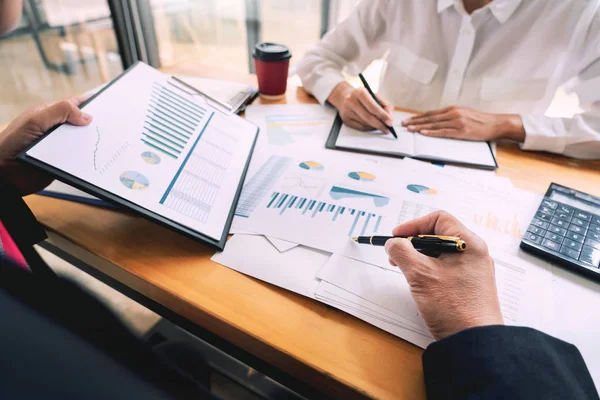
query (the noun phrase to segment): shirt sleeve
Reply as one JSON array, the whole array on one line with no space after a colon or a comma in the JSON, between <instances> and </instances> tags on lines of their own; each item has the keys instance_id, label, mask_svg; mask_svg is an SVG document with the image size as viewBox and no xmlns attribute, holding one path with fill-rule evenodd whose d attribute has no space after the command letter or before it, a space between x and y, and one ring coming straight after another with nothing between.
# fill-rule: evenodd
<instances>
[{"instance_id":1,"label":"shirt sleeve","mask_svg":"<svg viewBox=\"0 0 600 400\"><path fill-rule=\"evenodd\" d=\"M517 398L540 399L598 399L598 395L591 377L577 347L530 328L502 326L487 326L468 329L434 343L429 346L423 355L423 364L427 398L431 400L442 399L474 399L485 398L504 399Z\"/></svg>"},{"instance_id":2,"label":"shirt sleeve","mask_svg":"<svg viewBox=\"0 0 600 400\"><path fill-rule=\"evenodd\" d=\"M337 85L345 80L342 74L344 68L352 65L359 71L365 68L372 61L384 55L377 42L387 29L388 21L389 0L362 0L346 19L329 32L315 45L307 52L297 67L297 72L302 81L304 88L316 98L321 104L325 104L332 91Z\"/></svg>"},{"instance_id":3,"label":"shirt sleeve","mask_svg":"<svg viewBox=\"0 0 600 400\"><path fill-rule=\"evenodd\" d=\"M562 154L573 158L586 159L600 159L600 14L597 13L586 33L588 37L571 57L573 65L577 59L581 67L575 73L579 78L581 83L575 91L579 94L581 106L585 111L571 118L554 118L541 115L527 114L521 115L526 135L525 142L520 146L524 150L532 150L545 151Z\"/></svg>"}]
</instances>

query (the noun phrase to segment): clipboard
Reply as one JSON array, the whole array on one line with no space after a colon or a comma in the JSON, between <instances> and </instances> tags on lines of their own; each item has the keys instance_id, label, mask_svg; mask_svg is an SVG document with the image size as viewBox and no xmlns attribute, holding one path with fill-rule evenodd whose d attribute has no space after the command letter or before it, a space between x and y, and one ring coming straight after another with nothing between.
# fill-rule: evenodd
<instances>
[{"instance_id":1,"label":"clipboard","mask_svg":"<svg viewBox=\"0 0 600 400\"><path fill-rule=\"evenodd\" d=\"M216 114L215 120L229 120L233 124L242 124L247 130L243 151L244 157L236 161L239 167L232 179L233 183L226 195L232 200L226 204L225 212L219 215L219 221L224 221L215 228L220 234L208 234L186 223L189 218L172 218L176 212L167 210L163 202L159 203L166 209L162 212L158 212L162 207L155 206L149 207L128 195L124 196L123 188L114 185L117 190L110 190L99 181L91 182L85 177L76 175L71 169L55 165L39 156L45 145L47 154L51 154L50 144L46 141L52 144L74 126L63 124L53 128L17 156L18 160L44 171L60 181L126 210L130 210L151 221L209 245L220 250L224 248L239 199L258 136L259 128L235 115L228 116L206 105L206 109L212 113L197 136L190 140L190 148L178 167L176 176L172 180L163 197L167 197L167 192L172 193L174 188L187 165L191 155L195 155L196 147L211 128L211 122ZM125 81L139 83L133 75L139 71L150 76L166 79L165 75L139 61L129 68L79 107L84 108L106 95L108 91ZM136 185L137 190L131 189L131 192L144 192L143 182L122 180L123 186L128 190ZM136 98L127 103L125 101L121 107L127 107L138 103ZM115 96L118 89L111 92L111 96ZM99 116L95 114L93 123ZM144 109L149 104L143 104ZM115 110L120 106L114 105ZM106 120L113 120L105 117Z\"/></svg>"},{"instance_id":2,"label":"clipboard","mask_svg":"<svg viewBox=\"0 0 600 400\"><path fill-rule=\"evenodd\" d=\"M175 76L172 76L169 83L186 92L192 95L200 95L212 103L213 107L221 109L224 113L231 114L240 114L244 112L247 106L253 102L259 96L259 90L248 85L242 90L237 92L230 98L226 100L219 99L217 96L208 94L206 91L203 91L198 88Z\"/></svg>"},{"instance_id":3,"label":"clipboard","mask_svg":"<svg viewBox=\"0 0 600 400\"><path fill-rule=\"evenodd\" d=\"M377 151L373 150L338 146L337 144L341 129L343 125L343 122L338 112L336 116L329 135L324 146L328 149L352 152L362 154L368 154L399 158L408 157L423 161L446 164L488 170L494 170L498 168L497 160L490 142L485 142L490 153L493 164L484 164L468 162L461 162L440 158L425 157L386 151ZM403 133L398 132L400 136Z\"/></svg>"}]
</instances>

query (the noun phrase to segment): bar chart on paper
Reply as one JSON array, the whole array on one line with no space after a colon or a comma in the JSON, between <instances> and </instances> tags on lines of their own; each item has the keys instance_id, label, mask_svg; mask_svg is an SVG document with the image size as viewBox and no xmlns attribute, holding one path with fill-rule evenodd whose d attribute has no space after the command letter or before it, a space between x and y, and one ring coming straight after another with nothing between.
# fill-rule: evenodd
<instances>
[{"instance_id":1,"label":"bar chart on paper","mask_svg":"<svg viewBox=\"0 0 600 400\"><path fill-rule=\"evenodd\" d=\"M142 132L141 141L152 149L172 158L177 159L197 130L206 113L205 109L171 89L165 86L155 82L149 102Z\"/></svg>"},{"instance_id":2,"label":"bar chart on paper","mask_svg":"<svg viewBox=\"0 0 600 400\"><path fill-rule=\"evenodd\" d=\"M511 219L498 216L491 212L489 212L485 215L480 215L476 213L473 216L473 222L478 225L482 226L493 231L507 235L517 239L522 239L523 235L520 226L517 214L514 214Z\"/></svg>"},{"instance_id":3,"label":"bar chart on paper","mask_svg":"<svg viewBox=\"0 0 600 400\"><path fill-rule=\"evenodd\" d=\"M252 213L262 199L267 195L269 190L282 175L287 168L294 160L290 157L277 156L273 155L263 164L258 172L250 178L243 188L235 215L244 218L249 218Z\"/></svg>"},{"instance_id":4,"label":"bar chart on paper","mask_svg":"<svg viewBox=\"0 0 600 400\"><path fill-rule=\"evenodd\" d=\"M348 237L378 233L380 227L384 216L374 213L314 199L289 194L280 192L273 192L266 206L266 208L276 215L283 216L293 213L295 218L302 216L305 219L313 219L314 229L318 229L326 221L329 226L334 225L339 230L347 232Z\"/></svg>"}]
</instances>

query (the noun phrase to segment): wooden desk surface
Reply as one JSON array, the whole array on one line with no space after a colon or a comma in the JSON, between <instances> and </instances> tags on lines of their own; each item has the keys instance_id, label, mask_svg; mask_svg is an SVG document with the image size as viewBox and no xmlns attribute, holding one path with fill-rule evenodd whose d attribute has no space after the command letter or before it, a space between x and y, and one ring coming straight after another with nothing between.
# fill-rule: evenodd
<instances>
[{"instance_id":1,"label":"wooden desk surface","mask_svg":"<svg viewBox=\"0 0 600 400\"><path fill-rule=\"evenodd\" d=\"M27 202L41 222L54 234L57 245L84 258L96 260L92 265L104 273L234 344L326 393L339 398L367 397L403 399L423 399L425 395L421 363L421 349L342 312L309 299L251 278L211 262L212 249L132 215L39 196L29 196ZM501 144L498 148L499 175L510 177L516 186L543 193L552 180L600 196L600 162L584 162L543 154L521 152L515 144ZM301 88L289 87L287 103L315 102ZM176 71L211 77L210 71Z\"/></svg>"}]
</instances>

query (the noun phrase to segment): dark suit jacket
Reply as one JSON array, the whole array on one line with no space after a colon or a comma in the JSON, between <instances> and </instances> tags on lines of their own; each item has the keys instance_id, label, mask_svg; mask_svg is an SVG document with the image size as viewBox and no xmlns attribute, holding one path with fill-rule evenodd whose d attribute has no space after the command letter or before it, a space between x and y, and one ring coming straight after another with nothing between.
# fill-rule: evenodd
<instances>
[{"instance_id":1,"label":"dark suit jacket","mask_svg":"<svg viewBox=\"0 0 600 400\"><path fill-rule=\"evenodd\" d=\"M580 353L575 346L530 328L501 326L488 326L465 330L428 346L423 356L423 365L428 399L590 399L599 399L593 382Z\"/></svg>"}]
</instances>

